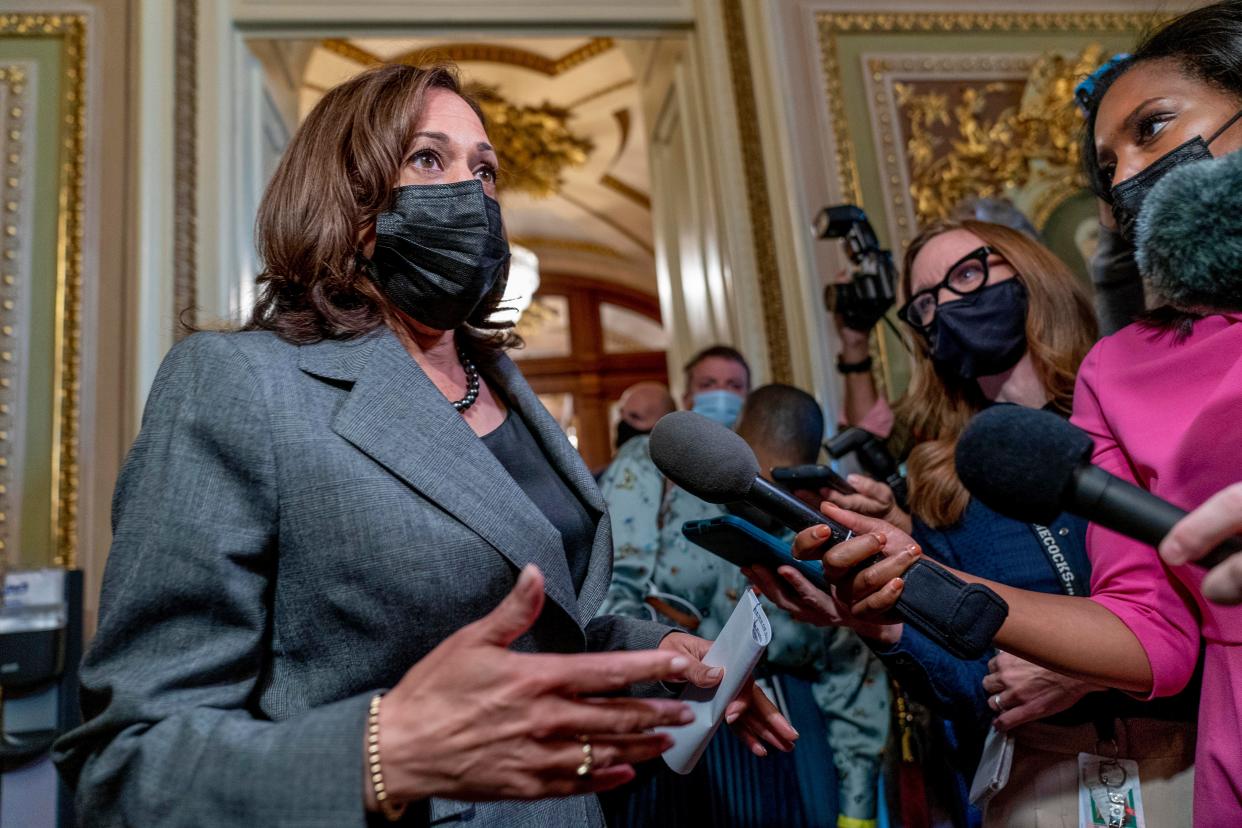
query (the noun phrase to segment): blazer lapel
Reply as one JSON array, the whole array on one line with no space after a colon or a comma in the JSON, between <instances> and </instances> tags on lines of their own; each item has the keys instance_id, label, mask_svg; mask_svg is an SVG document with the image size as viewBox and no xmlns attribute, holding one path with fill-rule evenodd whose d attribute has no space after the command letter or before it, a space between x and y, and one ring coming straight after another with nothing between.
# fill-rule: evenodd
<instances>
[{"instance_id":1,"label":"blazer lapel","mask_svg":"<svg viewBox=\"0 0 1242 828\"><path fill-rule=\"evenodd\" d=\"M333 420L334 431L478 534L518 568L534 562L545 573L545 589L549 597L576 621L580 615L560 535L409 355L393 333L383 329L345 352L350 344L325 342L303 348L302 369L332 379L354 382L352 390Z\"/></svg>"},{"instance_id":2,"label":"blazer lapel","mask_svg":"<svg viewBox=\"0 0 1242 828\"><path fill-rule=\"evenodd\" d=\"M586 578L578 594L578 620L584 626L593 617L604 599L611 577L613 548L611 529L602 495L590 471L577 451L569 442L559 424L545 408L511 359L502 355L479 364L488 379L502 390L513 410L521 415L555 469L586 506L596 520L596 531Z\"/></svg>"}]
</instances>

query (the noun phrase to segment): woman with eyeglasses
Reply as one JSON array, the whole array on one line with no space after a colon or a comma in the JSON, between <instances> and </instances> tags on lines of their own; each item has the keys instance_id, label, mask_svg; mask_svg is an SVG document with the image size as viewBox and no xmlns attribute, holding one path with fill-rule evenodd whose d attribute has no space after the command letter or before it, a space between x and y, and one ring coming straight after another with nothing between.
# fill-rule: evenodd
<instances>
[{"instance_id":1,"label":"woman with eyeglasses","mask_svg":"<svg viewBox=\"0 0 1242 828\"><path fill-rule=\"evenodd\" d=\"M918 440L908 459L910 534L926 554L953 568L1020 589L1056 594L1087 595L1090 580L1085 521L1066 513L1045 527L1003 517L969 495L954 472L954 453L958 437L974 413L994 404L1013 404L1070 415L1077 368L1096 339L1096 322L1087 291L1066 265L1034 238L1005 226L968 220L935 223L908 246L899 290L905 302L898 313L912 334L914 359L912 385L895 410ZM1152 732L1177 749L1177 758L1155 783L1175 815L1190 810L1191 712L1180 700L1157 708L1044 669L1002 652L970 662L953 657L909 626L854 624L905 690L947 720L962 823L979 824L984 818L966 797L991 727L1012 737L1014 756L1010 781L990 800L986 824L1019 824L1020 814L1051 806L1051 799L1076 808L1076 769L1045 749L1052 744L1097 742L1096 722L1123 720L1125 732ZM794 591L765 571L754 572L754 579L778 604L814 624L841 623L837 607L808 608L794 593L807 594L809 585L788 567L781 569ZM865 495L825 495L840 505L897 523L882 484L874 483ZM984 687L990 667L1008 681L1005 697ZM1148 816L1149 824L1176 824ZM985 761L981 776L992 771Z\"/></svg>"},{"instance_id":2,"label":"woman with eyeglasses","mask_svg":"<svg viewBox=\"0 0 1242 828\"><path fill-rule=\"evenodd\" d=\"M1237 825L1242 806L1242 609L1212 605L1201 593L1205 571L1176 553L1164 561L1149 547L1093 525L1089 543L1093 569L1090 601L1040 595L991 584L1009 604L1009 616L995 639L999 645L1071 675L1153 699L1184 692L1201 670L1193 816L1199 826ZM1193 245L1186 245L1184 261L1168 261L1150 284L1161 303L1136 323L1101 341L1082 364L1072 419L1094 439L1093 463L1182 507L1192 509L1238 481L1242 461L1242 262L1214 267L1209 274L1195 267ZM1099 84L1087 125L1086 172L1111 208L1122 234L1136 237L1147 256L1164 257L1188 236L1204 244L1202 229L1237 214L1228 202L1242 183L1242 1L1228 0L1190 11L1155 32ZM795 550L806 558L820 557L848 616L889 624L905 570L918 556L908 535L895 526L827 506L825 513L866 534L824 551L813 528L800 536ZM1227 260L1230 241L1216 235L1216 254ZM813 590L800 597L810 606L828 599ZM1146 778L1141 781L1143 807L1154 801ZM1166 207L1161 224L1149 199ZM856 571L878 551L885 559Z\"/></svg>"}]
</instances>

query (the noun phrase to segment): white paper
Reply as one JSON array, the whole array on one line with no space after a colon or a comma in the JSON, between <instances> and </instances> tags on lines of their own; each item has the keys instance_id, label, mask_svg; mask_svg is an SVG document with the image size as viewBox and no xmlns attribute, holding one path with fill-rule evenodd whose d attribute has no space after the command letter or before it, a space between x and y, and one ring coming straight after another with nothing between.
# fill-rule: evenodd
<instances>
[{"instance_id":1,"label":"white paper","mask_svg":"<svg viewBox=\"0 0 1242 828\"><path fill-rule=\"evenodd\" d=\"M1012 736L1004 734L992 727L987 735L975 776L972 782L969 797L970 802L981 808L997 793L1006 786L1010 775L1014 749Z\"/></svg>"},{"instance_id":2,"label":"white paper","mask_svg":"<svg viewBox=\"0 0 1242 828\"><path fill-rule=\"evenodd\" d=\"M702 661L710 667L724 667L725 674L720 684L713 688L701 688L688 684L679 698L690 706L695 715L694 721L682 727L658 729L672 736L675 744L662 755L665 761L676 773L687 774L694 768L724 717L726 707L738 694L756 666L771 638L771 626L754 592L747 589L724 627Z\"/></svg>"}]
</instances>

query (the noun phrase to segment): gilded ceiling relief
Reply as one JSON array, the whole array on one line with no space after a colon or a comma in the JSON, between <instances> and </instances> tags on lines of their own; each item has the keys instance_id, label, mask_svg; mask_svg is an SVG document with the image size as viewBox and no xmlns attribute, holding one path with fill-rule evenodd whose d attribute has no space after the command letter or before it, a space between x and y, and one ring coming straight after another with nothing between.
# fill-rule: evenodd
<instances>
[{"instance_id":1,"label":"gilded ceiling relief","mask_svg":"<svg viewBox=\"0 0 1242 828\"><path fill-rule=\"evenodd\" d=\"M499 183L500 189L521 192L538 197L546 197L559 193L564 185L563 174L566 168L584 165L595 146L590 139L576 134L568 127L569 111L546 102L538 106L517 105L508 101L493 87L476 84L468 86L467 91L478 101L486 116L489 136L499 157L501 172Z\"/></svg>"},{"instance_id":2,"label":"gilded ceiling relief","mask_svg":"<svg viewBox=\"0 0 1242 828\"><path fill-rule=\"evenodd\" d=\"M918 224L946 216L961 200L975 196L1008 197L1030 214L1039 227L1059 203L1085 186L1079 168L1082 119L1072 97L1075 85L1104 61L1103 47L1093 43L1076 55L1046 54L1035 61L1023 82L1001 81L973 84L938 81L894 82L893 89L905 132L913 205Z\"/></svg>"}]
</instances>

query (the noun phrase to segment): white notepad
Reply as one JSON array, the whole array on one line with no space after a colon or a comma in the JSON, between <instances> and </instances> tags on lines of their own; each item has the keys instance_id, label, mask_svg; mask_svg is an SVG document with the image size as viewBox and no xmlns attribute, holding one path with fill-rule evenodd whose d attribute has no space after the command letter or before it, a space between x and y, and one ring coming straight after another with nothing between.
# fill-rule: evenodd
<instances>
[{"instance_id":1,"label":"white notepad","mask_svg":"<svg viewBox=\"0 0 1242 828\"><path fill-rule=\"evenodd\" d=\"M721 683L713 688L703 688L687 685L679 698L694 710L695 721L682 727L658 729L672 736L674 743L663 755L665 762L678 774L687 774L694 768L723 719L728 705L738 694L749 677L771 639L771 626L754 592L747 589L727 622L703 660L709 667L724 667L725 675Z\"/></svg>"}]
</instances>

